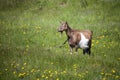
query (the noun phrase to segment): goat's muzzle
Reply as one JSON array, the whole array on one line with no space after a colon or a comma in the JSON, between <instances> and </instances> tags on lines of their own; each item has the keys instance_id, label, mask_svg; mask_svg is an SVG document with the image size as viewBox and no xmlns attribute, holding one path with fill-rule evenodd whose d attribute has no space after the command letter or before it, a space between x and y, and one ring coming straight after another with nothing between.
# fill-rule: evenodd
<instances>
[{"instance_id":1,"label":"goat's muzzle","mask_svg":"<svg viewBox=\"0 0 120 80\"><path fill-rule=\"evenodd\" d=\"M59 31L62 35L63 31L59 29L58 29L58 33Z\"/></svg>"}]
</instances>

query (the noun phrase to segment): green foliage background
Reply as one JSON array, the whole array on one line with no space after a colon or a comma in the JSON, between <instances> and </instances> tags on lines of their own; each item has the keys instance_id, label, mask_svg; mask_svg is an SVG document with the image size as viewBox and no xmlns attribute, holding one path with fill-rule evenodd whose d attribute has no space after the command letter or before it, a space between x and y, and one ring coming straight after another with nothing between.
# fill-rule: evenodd
<instances>
[{"instance_id":1,"label":"green foliage background","mask_svg":"<svg viewBox=\"0 0 120 80\"><path fill-rule=\"evenodd\" d=\"M119 80L120 78L120 40L120 0L58 0L4 0L0 0L0 80ZM61 48L58 47L67 39L65 33L62 34L62 37L60 37L60 33L56 32L62 21L67 21L70 26L74 29L89 29L93 31L92 55L90 56L82 54L82 49L79 50L78 54L74 53L70 56L69 47L67 43Z\"/></svg>"}]
</instances>

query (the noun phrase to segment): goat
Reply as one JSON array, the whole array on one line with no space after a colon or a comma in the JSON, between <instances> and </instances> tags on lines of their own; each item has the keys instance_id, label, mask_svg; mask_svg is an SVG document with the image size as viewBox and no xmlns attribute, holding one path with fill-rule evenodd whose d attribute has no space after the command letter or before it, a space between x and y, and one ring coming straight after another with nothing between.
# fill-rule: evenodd
<instances>
[{"instance_id":1,"label":"goat","mask_svg":"<svg viewBox=\"0 0 120 80\"><path fill-rule=\"evenodd\" d=\"M91 53L91 48L92 40L92 36L93 32L89 30L77 30L71 29L71 26L70 28L67 22L63 22L62 24L61 22L61 26L57 29L59 30L57 31L62 33L64 30L66 32L67 38L67 40L63 43L65 44L68 40L69 47L70 45L70 51L72 55L72 51L74 47L76 52L78 51L78 47L79 48L83 49L83 54L87 53L88 54L90 55Z\"/></svg>"}]
</instances>

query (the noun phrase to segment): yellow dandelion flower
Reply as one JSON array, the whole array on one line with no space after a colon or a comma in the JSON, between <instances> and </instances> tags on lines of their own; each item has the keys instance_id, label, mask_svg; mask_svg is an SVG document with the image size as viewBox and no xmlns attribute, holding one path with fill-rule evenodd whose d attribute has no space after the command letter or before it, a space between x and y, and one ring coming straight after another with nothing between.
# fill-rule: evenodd
<instances>
[{"instance_id":1,"label":"yellow dandelion flower","mask_svg":"<svg viewBox=\"0 0 120 80\"><path fill-rule=\"evenodd\" d=\"M56 74L59 72L55 71L55 75Z\"/></svg>"},{"instance_id":2,"label":"yellow dandelion flower","mask_svg":"<svg viewBox=\"0 0 120 80\"><path fill-rule=\"evenodd\" d=\"M26 33L27 32L23 32L24 36Z\"/></svg>"},{"instance_id":3,"label":"yellow dandelion flower","mask_svg":"<svg viewBox=\"0 0 120 80\"><path fill-rule=\"evenodd\" d=\"M48 75L51 77L54 75L52 74Z\"/></svg>"},{"instance_id":4,"label":"yellow dandelion flower","mask_svg":"<svg viewBox=\"0 0 120 80\"><path fill-rule=\"evenodd\" d=\"M25 71L23 74L24 75L26 75Z\"/></svg>"},{"instance_id":5,"label":"yellow dandelion flower","mask_svg":"<svg viewBox=\"0 0 120 80\"><path fill-rule=\"evenodd\" d=\"M23 65L25 66L27 64L26 61Z\"/></svg>"},{"instance_id":6,"label":"yellow dandelion flower","mask_svg":"<svg viewBox=\"0 0 120 80\"><path fill-rule=\"evenodd\" d=\"M59 80L59 78L56 78L56 80Z\"/></svg>"},{"instance_id":7,"label":"yellow dandelion flower","mask_svg":"<svg viewBox=\"0 0 120 80\"><path fill-rule=\"evenodd\" d=\"M42 77L43 78L46 76L43 74Z\"/></svg>"},{"instance_id":8,"label":"yellow dandelion flower","mask_svg":"<svg viewBox=\"0 0 120 80\"><path fill-rule=\"evenodd\" d=\"M8 71L7 67L5 70L6 71Z\"/></svg>"},{"instance_id":9,"label":"yellow dandelion flower","mask_svg":"<svg viewBox=\"0 0 120 80\"><path fill-rule=\"evenodd\" d=\"M23 70L24 70L24 67L20 68Z\"/></svg>"},{"instance_id":10,"label":"yellow dandelion flower","mask_svg":"<svg viewBox=\"0 0 120 80\"><path fill-rule=\"evenodd\" d=\"M92 44L92 48L94 46L93 42Z\"/></svg>"},{"instance_id":11,"label":"yellow dandelion flower","mask_svg":"<svg viewBox=\"0 0 120 80\"><path fill-rule=\"evenodd\" d=\"M53 62L50 63L53 64Z\"/></svg>"},{"instance_id":12,"label":"yellow dandelion flower","mask_svg":"<svg viewBox=\"0 0 120 80\"><path fill-rule=\"evenodd\" d=\"M18 76L19 77L25 76L24 75L23 73L19 73Z\"/></svg>"},{"instance_id":13,"label":"yellow dandelion flower","mask_svg":"<svg viewBox=\"0 0 120 80\"><path fill-rule=\"evenodd\" d=\"M29 48L29 45L26 45L27 48Z\"/></svg>"},{"instance_id":14,"label":"yellow dandelion flower","mask_svg":"<svg viewBox=\"0 0 120 80\"><path fill-rule=\"evenodd\" d=\"M11 67L12 66L15 64L11 63Z\"/></svg>"},{"instance_id":15,"label":"yellow dandelion flower","mask_svg":"<svg viewBox=\"0 0 120 80\"><path fill-rule=\"evenodd\" d=\"M36 80L40 80L38 77Z\"/></svg>"},{"instance_id":16,"label":"yellow dandelion flower","mask_svg":"<svg viewBox=\"0 0 120 80\"><path fill-rule=\"evenodd\" d=\"M105 43L103 46L104 47L106 47Z\"/></svg>"},{"instance_id":17,"label":"yellow dandelion flower","mask_svg":"<svg viewBox=\"0 0 120 80\"><path fill-rule=\"evenodd\" d=\"M16 66L15 64L14 68L18 67Z\"/></svg>"},{"instance_id":18,"label":"yellow dandelion flower","mask_svg":"<svg viewBox=\"0 0 120 80\"><path fill-rule=\"evenodd\" d=\"M46 79L48 79L48 76L46 76Z\"/></svg>"},{"instance_id":19,"label":"yellow dandelion flower","mask_svg":"<svg viewBox=\"0 0 120 80\"><path fill-rule=\"evenodd\" d=\"M108 80L105 78L101 79L104 80Z\"/></svg>"},{"instance_id":20,"label":"yellow dandelion flower","mask_svg":"<svg viewBox=\"0 0 120 80\"><path fill-rule=\"evenodd\" d=\"M112 71L112 73L115 73L116 72L113 68Z\"/></svg>"},{"instance_id":21,"label":"yellow dandelion flower","mask_svg":"<svg viewBox=\"0 0 120 80\"><path fill-rule=\"evenodd\" d=\"M102 38L106 37L104 36L103 34Z\"/></svg>"},{"instance_id":22,"label":"yellow dandelion flower","mask_svg":"<svg viewBox=\"0 0 120 80\"><path fill-rule=\"evenodd\" d=\"M106 57L106 55L103 56Z\"/></svg>"},{"instance_id":23,"label":"yellow dandelion flower","mask_svg":"<svg viewBox=\"0 0 120 80\"><path fill-rule=\"evenodd\" d=\"M120 76L115 76L116 79L120 78L118 77Z\"/></svg>"},{"instance_id":24,"label":"yellow dandelion flower","mask_svg":"<svg viewBox=\"0 0 120 80\"><path fill-rule=\"evenodd\" d=\"M17 63L16 66L17 66L21 65Z\"/></svg>"},{"instance_id":25,"label":"yellow dandelion flower","mask_svg":"<svg viewBox=\"0 0 120 80\"><path fill-rule=\"evenodd\" d=\"M95 40L92 40L92 42L95 42Z\"/></svg>"},{"instance_id":26,"label":"yellow dandelion flower","mask_svg":"<svg viewBox=\"0 0 120 80\"><path fill-rule=\"evenodd\" d=\"M44 43L41 45L44 46Z\"/></svg>"},{"instance_id":27,"label":"yellow dandelion flower","mask_svg":"<svg viewBox=\"0 0 120 80\"><path fill-rule=\"evenodd\" d=\"M13 74L16 74L16 71L14 71Z\"/></svg>"},{"instance_id":28,"label":"yellow dandelion flower","mask_svg":"<svg viewBox=\"0 0 120 80\"><path fill-rule=\"evenodd\" d=\"M88 71L85 72L88 73Z\"/></svg>"},{"instance_id":29,"label":"yellow dandelion flower","mask_svg":"<svg viewBox=\"0 0 120 80\"><path fill-rule=\"evenodd\" d=\"M37 72L41 71L39 70L38 68Z\"/></svg>"},{"instance_id":30,"label":"yellow dandelion flower","mask_svg":"<svg viewBox=\"0 0 120 80\"><path fill-rule=\"evenodd\" d=\"M96 43L97 44L100 42L97 40Z\"/></svg>"},{"instance_id":31,"label":"yellow dandelion flower","mask_svg":"<svg viewBox=\"0 0 120 80\"><path fill-rule=\"evenodd\" d=\"M51 70L47 71L50 73L51 73Z\"/></svg>"},{"instance_id":32,"label":"yellow dandelion flower","mask_svg":"<svg viewBox=\"0 0 120 80\"><path fill-rule=\"evenodd\" d=\"M101 75L104 75L104 72L101 72Z\"/></svg>"},{"instance_id":33,"label":"yellow dandelion flower","mask_svg":"<svg viewBox=\"0 0 120 80\"><path fill-rule=\"evenodd\" d=\"M63 73L66 74L67 73L64 69Z\"/></svg>"},{"instance_id":34,"label":"yellow dandelion flower","mask_svg":"<svg viewBox=\"0 0 120 80\"><path fill-rule=\"evenodd\" d=\"M79 74L78 73L78 77L81 77L83 75Z\"/></svg>"},{"instance_id":35,"label":"yellow dandelion flower","mask_svg":"<svg viewBox=\"0 0 120 80\"><path fill-rule=\"evenodd\" d=\"M35 69L33 69L32 68L31 73L35 71Z\"/></svg>"}]
</instances>

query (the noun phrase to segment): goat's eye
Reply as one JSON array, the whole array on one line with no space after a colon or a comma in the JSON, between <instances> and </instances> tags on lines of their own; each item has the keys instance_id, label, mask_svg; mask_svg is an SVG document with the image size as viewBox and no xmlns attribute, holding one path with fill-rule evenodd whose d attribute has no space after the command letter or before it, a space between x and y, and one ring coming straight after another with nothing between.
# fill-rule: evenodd
<instances>
[{"instance_id":1,"label":"goat's eye","mask_svg":"<svg viewBox=\"0 0 120 80\"><path fill-rule=\"evenodd\" d=\"M65 26L65 24L62 25Z\"/></svg>"}]
</instances>

